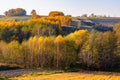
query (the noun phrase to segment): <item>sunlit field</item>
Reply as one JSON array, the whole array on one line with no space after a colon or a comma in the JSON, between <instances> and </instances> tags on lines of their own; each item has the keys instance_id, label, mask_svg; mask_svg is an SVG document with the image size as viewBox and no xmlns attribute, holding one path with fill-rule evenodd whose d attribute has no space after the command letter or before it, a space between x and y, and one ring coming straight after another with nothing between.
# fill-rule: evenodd
<instances>
[{"instance_id":1,"label":"sunlit field","mask_svg":"<svg viewBox=\"0 0 120 80\"><path fill-rule=\"evenodd\" d=\"M37 76L33 75L35 76L31 75L29 75L22 77L18 77L10 79L12 80L120 80L120 76L119 75L109 74L103 74L95 73L97 74L90 73L86 73L75 72L71 73L60 73L56 74L44 75Z\"/></svg>"}]
</instances>

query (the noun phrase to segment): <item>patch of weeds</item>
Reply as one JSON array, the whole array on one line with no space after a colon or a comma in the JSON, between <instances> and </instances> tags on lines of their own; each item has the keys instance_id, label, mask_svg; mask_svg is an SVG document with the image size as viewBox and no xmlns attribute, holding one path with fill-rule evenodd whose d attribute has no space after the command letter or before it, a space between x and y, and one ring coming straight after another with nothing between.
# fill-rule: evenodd
<instances>
[{"instance_id":1,"label":"patch of weeds","mask_svg":"<svg viewBox=\"0 0 120 80\"><path fill-rule=\"evenodd\" d=\"M0 80L8 80L8 78L2 77L1 76Z\"/></svg>"}]
</instances>

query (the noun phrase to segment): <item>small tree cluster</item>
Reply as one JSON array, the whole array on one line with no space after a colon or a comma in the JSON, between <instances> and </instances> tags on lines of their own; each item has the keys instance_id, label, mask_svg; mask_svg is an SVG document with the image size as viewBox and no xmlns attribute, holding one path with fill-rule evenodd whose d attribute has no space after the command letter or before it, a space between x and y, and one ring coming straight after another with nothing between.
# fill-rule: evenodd
<instances>
[{"instance_id":1,"label":"small tree cluster","mask_svg":"<svg viewBox=\"0 0 120 80\"><path fill-rule=\"evenodd\" d=\"M5 16L25 16L26 14L26 10L21 8L17 8L15 9L11 9L7 11L4 12Z\"/></svg>"},{"instance_id":2,"label":"small tree cluster","mask_svg":"<svg viewBox=\"0 0 120 80\"><path fill-rule=\"evenodd\" d=\"M59 11L51 11L49 14L50 17L60 16L64 16L64 13Z\"/></svg>"},{"instance_id":3,"label":"small tree cluster","mask_svg":"<svg viewBox=\"0 0 120 80\"><path fill-rule=\"evenodd\" d=\"M57 11L52 11L50 12L48 17L52 17L59 20L62 26L70 26L71 24L71 19L72 21L71 17L67 16L65 16L63 12Z\"/></svg>"}]
</instances>

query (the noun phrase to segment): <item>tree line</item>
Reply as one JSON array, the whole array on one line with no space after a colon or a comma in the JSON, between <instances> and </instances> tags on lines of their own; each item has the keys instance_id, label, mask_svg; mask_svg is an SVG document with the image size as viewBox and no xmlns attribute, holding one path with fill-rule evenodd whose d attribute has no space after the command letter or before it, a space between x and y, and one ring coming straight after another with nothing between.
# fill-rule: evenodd
<instances>
[{"instance_id":1,"label":"tree line","mask_svg":"<svg viewBox=\"0 0 120 80\"><path fill-rule=\"evenodd\" d=\"M9 43L3 42L5 41L0 41L0 62L4 63L17 64L22 66L25 68L60 68L65 69L69 68L73 65L75 65L79 63L80 67L89 69L104 70L110 70L115 69L120 67L120 24L117 24L113 32L103 32L105 33L99 32L95 33L93 30L93 32L89 32L86 30L80 30L70 34L66 36L60 36L62 35L54 36L36 36L32 37L28 40L26 40L21 43L20 43L17 41L12 41Z\"/></svg>"},{"instance_id":2,"label":"tree line","mask_svg":"<svg viewBox=\"0 0 120 80\"><path fill-rule=\"evenodd\" d=\"M39 36L43 35L42 36L46 35L47 36L52 35L56 35L60 33L60 29L59 22L57 21L51 21L44 19L38 19L36 20L29 20L25 22L24 21L16 22L0 22L0 40L5 40L3 41L9 42L13 40L18 40L19 42L23 42L22 41L27 39L31 37L32 36L36 36L34 35Z\"/></svg>"}]
</instances>

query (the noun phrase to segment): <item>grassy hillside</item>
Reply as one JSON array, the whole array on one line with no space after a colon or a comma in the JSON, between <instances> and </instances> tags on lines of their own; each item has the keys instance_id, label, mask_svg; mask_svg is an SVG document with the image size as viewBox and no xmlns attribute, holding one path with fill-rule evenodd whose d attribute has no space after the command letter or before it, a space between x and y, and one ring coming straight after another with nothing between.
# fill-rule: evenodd
<instances>
[{"instance_id":1,"label":"grassy hillside","mask_svg":"<svg viewBox=\"0 0 120 80\"><path fill-rule=\"evenodd\" d=\"M91 19L94 23L101 24L101 25L109 27L113 27L115 24L120 22L120 18L106 18L102 19Z\"/></svg>"}]
</instances>

